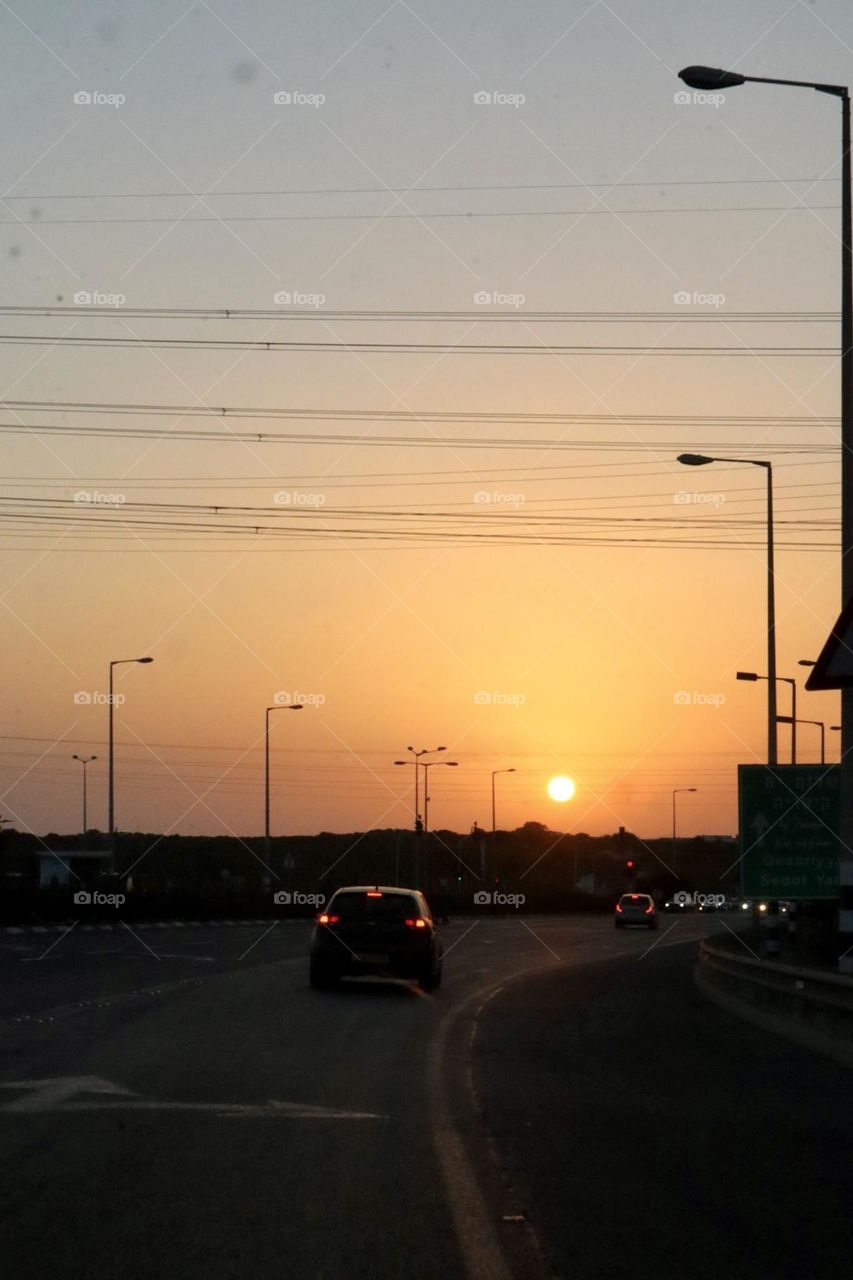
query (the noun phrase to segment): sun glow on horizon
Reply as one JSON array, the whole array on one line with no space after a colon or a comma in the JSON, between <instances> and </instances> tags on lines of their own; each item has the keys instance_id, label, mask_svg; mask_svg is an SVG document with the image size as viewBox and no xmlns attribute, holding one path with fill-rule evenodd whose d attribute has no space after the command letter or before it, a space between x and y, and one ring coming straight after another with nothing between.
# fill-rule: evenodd
<instances>
[{"instance_id":1,"label":"sun glow on horizon","mask_svg":"<svg viewBox=\"0 0 853 1280\"><path fill-rule=\"evenodd\" d=\"M564 775L559 775L552 778L547 785L547 790L550 798L558 802L565 802L571 799L575 793L575 784L572 779Z\"/></svg>"}]
</instances>

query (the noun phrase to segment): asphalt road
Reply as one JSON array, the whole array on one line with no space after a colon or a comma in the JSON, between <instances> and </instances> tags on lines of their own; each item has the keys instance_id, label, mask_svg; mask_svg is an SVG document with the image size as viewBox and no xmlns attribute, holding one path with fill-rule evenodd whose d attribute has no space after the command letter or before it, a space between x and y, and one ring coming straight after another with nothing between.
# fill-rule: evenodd
<instances>
[{"instance_id":1,"label":"asphalt road","mask_svg":"<svg viewBox=\"0 0 853 1280\"><path fill-rule=\"evenodd\" d=\"M445 928L445 985L432 997L402 983L363 982L326 994L307 988L307 925L3 936L0 940L0 1180L3 1188L0 1245L3 1272L20 1280L43 1277L319 1280L526 1280L538 1276L705 1276L678 1260L684 1246L685 1182L698 1188L691 1231L708 1242L707 1257L692 1247L688 1257L736 1276L841 1274L817 1269L785 1271L788 1236L809 1240L811 1228L792 1215L799 1204L831 1211L828 1162L851 1136L837 1109L848 1076L703 1004L689 984L696 939L721 925L712 918L679 919L671 933L615 932L609 920L511 918L460 920ZM719 1235L750 1222L780 1242L770 1271L737 1269ZM744 1151L773 1122L771 1181L766 1158L726 1167L721 1154ZM643 1271L637 1262L648 1242L673 1264ZM741 1140L740 1125L760 1084L759 1117ZM709 1140L710 1116L725 1112L720 1142Z\"/></svg>"}]
</instances>

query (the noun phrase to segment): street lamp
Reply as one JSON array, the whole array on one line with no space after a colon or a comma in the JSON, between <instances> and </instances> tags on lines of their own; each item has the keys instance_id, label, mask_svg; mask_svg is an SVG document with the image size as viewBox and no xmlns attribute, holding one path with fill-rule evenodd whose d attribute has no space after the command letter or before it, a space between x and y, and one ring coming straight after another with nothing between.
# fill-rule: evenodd
<instances>
[{"instance_id":1,"label":"street lamp","mask_svg":"<svg viewBox=\"0 0 853 1280\"><path fill-rule=\"evenodd\" d=\"M413 755L415 766L415 818L414 829L417 834L422 829L419 810L419 770L418 768L420 757L424 755L435 754L446 750L446 746L439 746L433 749L423 749L417 752L412 746L408 746L406 750ZM397 766L405 766L408 762L404 760L399 760L394 762Z\"/></svg>"},{"instance_id":2,"label":"street lamp","mask_svg":"<svg viewBox=\"0 0 853 1280\"><path fill-rule=\"evenodd\" d=\"M428 806L429 802L428 787L428 770L436 765L440 765L448 767L458 767L458 762L452 761L434 761L430 762L425 762L421 767L424 772L424 832L428 833L429 829L428 824Z\"/></svg>"},{"instance_id":3,"label":"street lamp","mask_svg":"<svg viewBox=\"0 0 853 1280\"><path fill-rule=\"evenodd\" d=\"M768 700L768 764L777 765L776 688L775 596L773 514L772 466L770 462L753 459L709 457L705 455L685 453L678 456L678 461L684 465L701 466L716 462L759 466L766 470L767 480L767 600Z\"/></svg>"},{"instance_id":4,"label":"street lamp","mask_svg":"<svg viewBox=\"0 0 853 1280\"><path fill-rule=\"evenodd\" d=\"M819 727L821 731L821 765L825 764L825 723L821 721L805 719L800 719L795 723L803 724L807 724ZM779 723L791 723L791 717L779 717Z\"/></svg>"},{"instance_id":5,"label":"street lamp","mask_svg":"<svg viewBox=\"0 0 853 1280\"><path fill-rule=\"evenodd\" d=\"M677 861L676 808L676 798L677 794L685 792L693 793L699 790L695 787L681 787L672 790L672 832L673 854L673 872L677 875Z\"/></svg>"},{"instance_id":6,"label":"street lamp","mask_svg":"<svg viewBox=\"0 0 853 1280\"><path fill-rule=\"evenodd\" d=\"M269 743L270 713L279 710L302 711L302 703L290 704L281 703L265 708L265 794L264 827L264 858L268 868L270 855L270 752Z\"/></svg>"},{"instance_id":7,"label":"street lamp","mask_svg":"<svg viewBox=\"0 0 853 1280\"><path fill-rule=\"evenodd\" d=\"M110 859L110 870L113 875L116 871L115 856L114 776L114 713L113 674L114 668L119 665L132 664L150 664L155 660L151 657L141 657L132 659L112 660L109 664L108 731L109 742L108 759L108 832Z\"/></svg>"},{"instance_id":8,"label":"street lamp","mask_svg":"<svg viewBox=\"0 0 853 1280\"><path fill-rule=\"evenodd\" d=\"M734 87L749 82L808 88L840 99L842 113L841 261L841 513L842 517L841 562L842 607L853 598L853 227L851 223L851 148L850 99L848 86L749 76L705 67L691 66L678 73L685 83L698 89ZM844 689L841 696L842 722L839 841L839 928L838 969L840 973L853 973L853 689Z\"/></svg>"},{"instance_id":9,"label":"street lamp","mask_svg":"<svg viewBox=\"0 0 853 1280\"><path fill-rule=\"evenodd\" d=\"M792 708L791 717L787 722L792 724L791 741L791 763L796 764L797 753L796 726L799 722L796 717L797 707L797 687L795 678L781 677L776 676L777 682L790 683L792 696ZM736 680L747 681L767 680L769 678L752 672L739 672L736 673ZM778 716L776 720L782 720Z\"/></svg>"},{"instance_id":10,"label":"street lamp","mask_svg":"<svg viewBox=\"0 0 853 1280\"><path fill-rule=\"evenodd\" d=\"M72 759L79 761L83 767L82 800L82 832L85 838L87 830L87 765L91 762L95 761L99 758L95 755L85 758L75 753L72 755Z\"/></svg>"},{"instance_id":11,"label":"street lamp","mask_svg":"<svg viewBox=\"0 0 853 1280\"><path fill-rule=\"evenodd\" d=\"M494 834L496 830L496 812L495 789L495 778L498 774L505 773L513 773L517 770L514 768L507 768L492 771L491 776L491 792L492 814L492 833Z\"/></svg>"}]
</instances>

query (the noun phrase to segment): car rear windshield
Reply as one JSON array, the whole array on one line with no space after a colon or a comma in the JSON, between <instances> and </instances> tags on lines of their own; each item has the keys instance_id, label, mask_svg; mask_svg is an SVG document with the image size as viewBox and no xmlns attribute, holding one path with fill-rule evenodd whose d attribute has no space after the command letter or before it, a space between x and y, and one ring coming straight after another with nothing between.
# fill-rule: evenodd
<instances>
[{"instance_id":1,"label":"car rear windshield","mask_svg":"<svg viewBox=\"0 0 853 1280\"><path fill-rule=\"evenodd\" d=\"M373 919L395 921L417 916L421 914L416 899L406 894L383 894L379 896L371 896L366 892L347 892L336 895L328 909L343 920Z\"/></svg>"},{"instance_id":2,"label":"car rear windshield","mask_svg":"<svg viewBox=\"0 0 853 1280\"><path fill-rule=\"evenodd\" d=\"M622 896L621 904L638 907L647 907L651 901L649 897L645 895L629 895Z\"/></svg>"}]
</instances>

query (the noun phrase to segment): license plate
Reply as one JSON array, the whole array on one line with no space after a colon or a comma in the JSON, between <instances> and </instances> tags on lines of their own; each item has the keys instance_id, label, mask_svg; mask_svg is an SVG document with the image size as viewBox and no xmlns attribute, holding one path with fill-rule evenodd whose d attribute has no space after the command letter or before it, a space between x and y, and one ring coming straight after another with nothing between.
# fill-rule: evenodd
<instances>
[{"instance_id":1,"label":"license plate","mask_svg":"<svg viewBox=\"0 0 853 1280\"><path fill-rule=\"evenodd\" d=\"M387 953L359 953L356 958L359 963L366 964L383 964L387 963L389 958Z\"/></svg>"}]
</instances>

